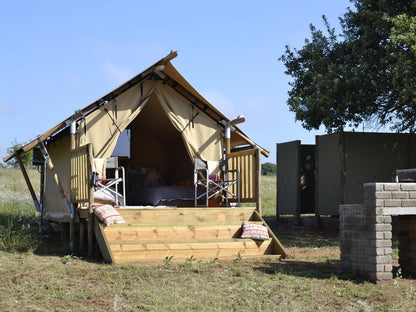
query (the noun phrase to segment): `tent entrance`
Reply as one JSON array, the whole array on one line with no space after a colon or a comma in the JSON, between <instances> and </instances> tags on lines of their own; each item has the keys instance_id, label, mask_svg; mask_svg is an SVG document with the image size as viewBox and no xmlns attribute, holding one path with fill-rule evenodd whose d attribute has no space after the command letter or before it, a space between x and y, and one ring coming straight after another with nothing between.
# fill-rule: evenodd
<instances>
[{"instance_id":1,"label":"tent entrance","mask_svg":"<svg viewBox=\"0 0 416 312\"><path fill-rule=\"evenodd\" d=\"M119 162L126 168L127 174L127 195L139 187L144 186L149 183L153 186L170 185L192 185L193 177L193 164L180 133L173 125L160 103L156 95L152 95L138 116L129 124L127 128L130 133L130 157L120 157ZM154 171L154 181L144 181L144 171Z\"/></svg>"}]
</instances>

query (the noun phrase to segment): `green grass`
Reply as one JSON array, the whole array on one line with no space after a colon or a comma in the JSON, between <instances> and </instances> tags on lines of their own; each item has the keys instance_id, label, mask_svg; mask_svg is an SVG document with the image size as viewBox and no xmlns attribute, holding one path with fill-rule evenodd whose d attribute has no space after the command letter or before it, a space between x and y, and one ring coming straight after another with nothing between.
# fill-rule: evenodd
<instances>
[{"instance_id":1,"label":"green grass","mask_svg":"<svg viewBox=\"0 0 416 312\"><path fill-rule=\"evenodd\" d=\"M339 266L338 233L327 231L318 231L285 223L276 223L274 219L274 177L263 177L263 209L270 226L288 251L289 257L284 260L273 258L260 261L246 260L237 254L234 260L226 262L215 259L204 261L193 258L183 261L168 259L152 265L109 265L70 254L62 246L56 237L49 238L37 233L38 217L25 185L17 170L1 169L0 182L0 289L0 306L2 311L239 311L414 311L416 297L416 281L398 278L389 283L379 285L353 280L351 274L342 273ZM30 171L30 175L37 175L36 171Z\"/></svg>"},{"instance_id":2,"label":"green grass","mask_svg":"<svg viewBox=\"0 0 416 312\"><path fill-rule=\"evenodd\" d=\"M263 216L268 217L272 217L276 216L276 176L262 176L261 179L261 198L262 212Z\"/></svg>"},{"instance_id":3,"label":"green grass","mask_svg":"<svg viewBox=\"0 0 416 312\"><path fill-rule=\"evenodd\" d=\"M39 227L39 220L37 211L34 209L34 205L28 191L20 170L0 168L0 250L5 251L17 251L22 252L36 249L38 244L37 235ZM38 190L39 181L39 177L35 177L38 173L34 170L30 170L29 173L36 186L36 190Z\"/></svg>"}]
</instances>

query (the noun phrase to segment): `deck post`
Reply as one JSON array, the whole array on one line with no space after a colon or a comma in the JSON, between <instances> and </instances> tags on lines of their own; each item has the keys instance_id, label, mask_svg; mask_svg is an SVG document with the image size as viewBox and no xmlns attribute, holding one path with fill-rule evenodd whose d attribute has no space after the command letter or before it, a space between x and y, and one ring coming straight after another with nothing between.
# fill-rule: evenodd
<instances>
[{"instance_id":1,"label":"deck post","mask_svg":"<svg viewBox=\"0 0 416 312\"><path fill-rule=\"evenodd\" d=\"M261 152L259 148L257 148L255 154L255 192L256 204L256 208L261 217L262 216L261 201L260 182L261 184Z\"/></svg>"},{"instance_id":2,"label":"deck post","mask_svg":"<svg viewBox=\"0 0 416 312\"><path fill-rule=\"evenodd\" d=\"M92 257L93 244L94 240L94 217L93 213L89 212L88 215L88 257Z\"/></svg>"},{"instance_id":3,"label":"deck post","mask_svg":"<svg viewBox=\"0 0 416 312\"><path fill-rule=\"evenodd\" d=\"M75 211L71 217L70 224L70 247L71 251L73 251L75 242ZM76 147L76 142L75 138L76 134L76 122L77 121L73 120L70 125L70 151L74 150ZM82 225L80 224L80 243L79 241L80 246L83 246L84 242L84 235L81 236L81 234L83 231ZM69 204L72 205L72 209L75 210L74 202Z\"/></svg>"}]
</instances>

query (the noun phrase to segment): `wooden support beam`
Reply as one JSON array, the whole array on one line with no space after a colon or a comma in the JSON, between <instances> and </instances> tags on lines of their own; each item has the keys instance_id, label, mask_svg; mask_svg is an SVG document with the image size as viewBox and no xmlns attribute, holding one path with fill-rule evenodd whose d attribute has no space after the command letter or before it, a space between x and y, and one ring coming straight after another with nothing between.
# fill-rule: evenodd
<instances>
[{"instance_id":1,"label":"wooden support beam","mask_svg":"<svg viewBox=\"0 0 416 312\"><path fill-rule=\"evenodd\" d=\"M88 257L92 257L93 244L94 240L94 220L95 216L93 213L89 213L88 222Z\"/></svg>"},{"instance_id":2,"label":"wooden support beam","mask_svg":"<svg viewBox=\"0 0 416 312\"><path fill-rule=\"evenodd\" d=\"M41 210L40 205L38 199L31 183L30 179L28 175L25 167L20 156L20 154L17 154L16 157L23 175L32 198L36 209L39 213Z\"/></svg>"},{"instance_id":3,"label":"wooden support beam","mask_svg":"<svg viewBox=\"0 0 416 312\"><path fill-rule=\"evenodd\" d=\"M262 221L264 226L266 226L268 229L269 235L271 238L273 242L274 253L279 254L284 258L288 257L287 256L287 253L283 246L279 240L276 236L271 230L267 223L260 214L256 211L254 211L253 218L254 220L258 221Z\"/></svg>"},{"instance_id":4,"label":"wooden support beam","mask_svg":"<svg viewBox=\"0 0 416 312\"><path fill-rule=\"evenodd\" d=\"M85 231L86 223L84 219L81 219L79 223L79 249L82 253L85 249Z\"/></svg>"}]
</instances>

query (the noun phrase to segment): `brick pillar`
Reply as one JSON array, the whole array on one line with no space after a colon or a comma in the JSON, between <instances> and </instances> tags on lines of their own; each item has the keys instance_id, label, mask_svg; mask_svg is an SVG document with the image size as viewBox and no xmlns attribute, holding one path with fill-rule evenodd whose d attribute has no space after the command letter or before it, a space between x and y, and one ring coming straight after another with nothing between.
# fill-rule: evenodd
<instances>
[{"instance_id":1,"label":"brick pillar","mask_svg":"<svg viewBox=\"0 0 416 312\"><path fill-rule=\"evenodd\" d=\"M388 280L392 278L392 266L391 229L391 216L377 215L376 209L367 207L363 205L340 205L340 239L341 261L341 268L346 272L374 281Z\"/></svg>"},{"instance_id":2,"label":"brick pillar","mask_svg":"<svg viewBox=\"0 0 416 312\"><path fill-rule=\"evenodd\" d=\"M416 215L404 215L399 217L398 229L399 251L399 261L400 267L404 276L416 277Z\"/></svg>"}]
</instances>

